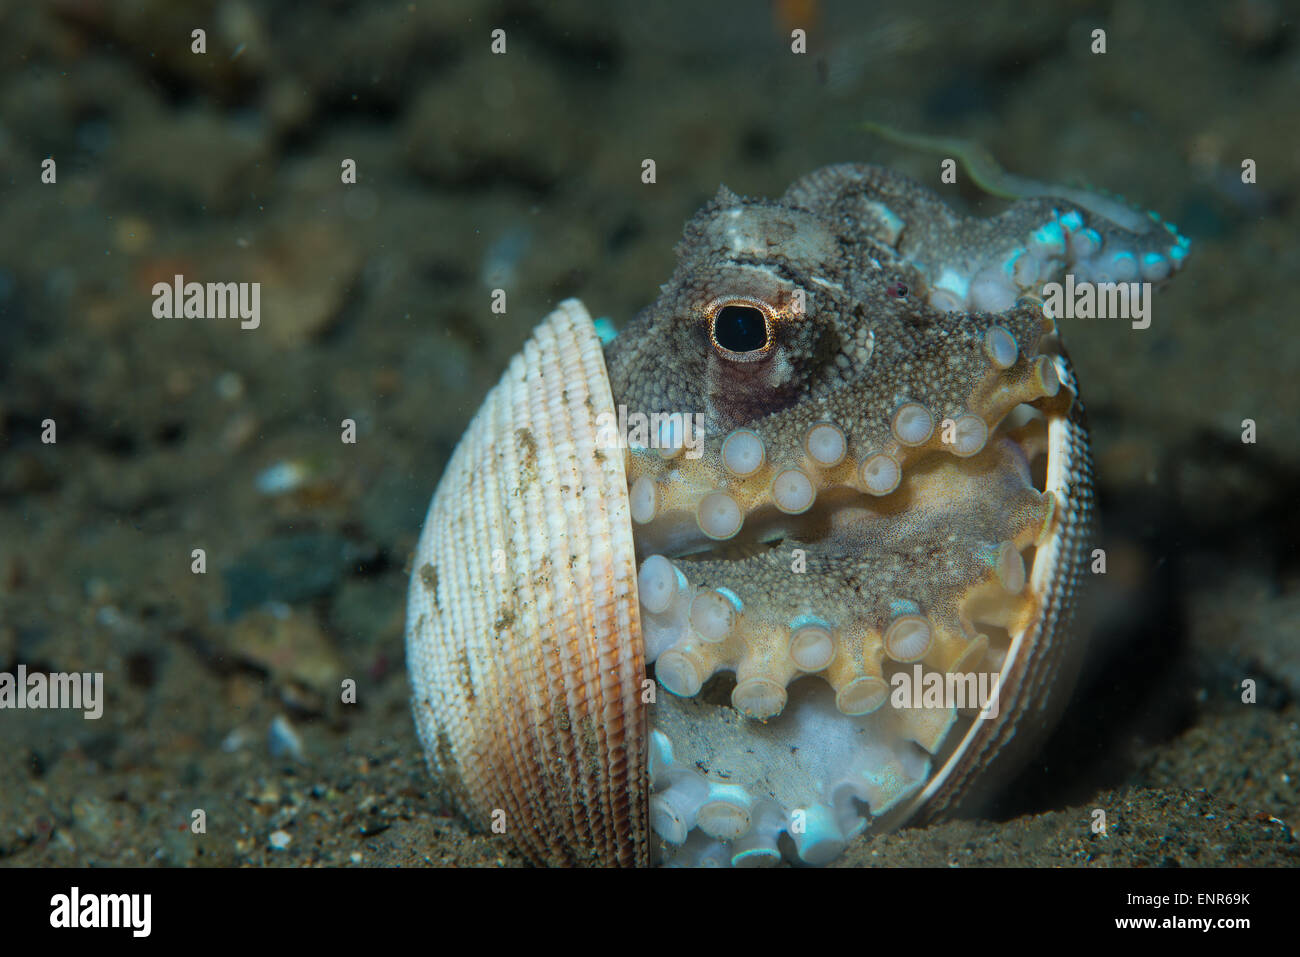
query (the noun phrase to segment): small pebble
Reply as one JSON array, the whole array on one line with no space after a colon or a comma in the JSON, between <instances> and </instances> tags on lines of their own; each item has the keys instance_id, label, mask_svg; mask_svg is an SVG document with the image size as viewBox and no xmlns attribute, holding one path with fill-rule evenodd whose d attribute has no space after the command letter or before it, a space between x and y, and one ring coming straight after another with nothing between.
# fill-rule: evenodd
<instances>
[{"instance_id":1,"label":"small pebble","mask_svg":"<svg viewBox=\"0 0 1300 957\"><path fill-rule=\"evenodd\" d=\"M288 848L292 840L291 835L283 830L277 830L271 834L269 839L271 848L277 850L284 850Z\"/></svg>"},{"instance_id":2,"label":"small pebble","mask_svg":"<svg viewBox=\"0 0 1300 957\"><path fill-rule=\"evenodd\" d=\"M307 478L308 470L300 463L283 461L270 466L259 473L255 479L255 486L262 495L272 496L283 494L299 488Z\"/></svg>"},{"instance_id":3,"label":"small pebble","mask_svg":"<svg viewBox=\"0 0 1300 957\"><path fill-rule=\"evenodd\" d=\"M288 756L299 762L304 758L302 740L287 718L281 715L273 719L268 730L268 747L272 757L277 758Z\"/></svg>"},{"instance_id":4,"label":"small pebble","mask_svg":"<svg viewBox=\"0 0 1300 957\"><path fill-rule=\"evenodd\" d=\"M244 384L242 378L236 373L232 371L227 371L218 376L214 383L215 389L219 397L227 401L233 401L242 397L244 393Z\"/></svg>"}]
</instances>

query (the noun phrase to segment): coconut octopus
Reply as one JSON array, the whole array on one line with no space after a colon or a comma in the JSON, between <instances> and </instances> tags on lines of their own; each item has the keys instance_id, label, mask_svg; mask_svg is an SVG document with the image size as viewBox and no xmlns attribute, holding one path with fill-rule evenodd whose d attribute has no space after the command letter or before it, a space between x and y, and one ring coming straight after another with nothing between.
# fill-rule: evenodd
<instances>
[{"instance_id":1,"label":"coconut octopus","mask_svg":"<svg viewBox=\"0 0 1300 957\"><path fill-rule=\"evenodd\" d=\"M645 747L635 741L635 703L619 712L619 733L565 745L570 727L595 714L609 728L609 698L581 714L574 692L533 712L560 715L533 747L513 744L495 756L554 798L553 821L520 798L511 808L529 820L516 840L537 860L742 866L831 862L857 834L942 815L986 796L1046 735L1065 702L1086 641L1070 625L1089 554L1093 498L1087 431L1075 376L1041 290L1069 273L1079 282L1164 282L1182 265L1189 243L1170 226L1091 194L1061 190L1019 199L991 219L960 216L935 194L889 169L839 164L806 175L776 201L739 197L725 188L686 225L675 272L656 300L603 346L610 410L647 416L653 427L618 450L613 497L625 490L635 559L633 638L641 641L649 688ZM482 733L457 735L470 704L439 702L450 666L428 664L433 608L418 555L409 628L417 721L436 774L457 781L461 805L480 817L509 798L476 796L464 768L488 749ZM457 673L480 696L489 684L487 659L474 658ZM599 796L602 767L625 774L614 798ZM992 700L952 695L992 675ZM511 640L516 614L494 623L496 640ZM469 494L469 474L449 495Z\"/></svg>"}]
</instances>

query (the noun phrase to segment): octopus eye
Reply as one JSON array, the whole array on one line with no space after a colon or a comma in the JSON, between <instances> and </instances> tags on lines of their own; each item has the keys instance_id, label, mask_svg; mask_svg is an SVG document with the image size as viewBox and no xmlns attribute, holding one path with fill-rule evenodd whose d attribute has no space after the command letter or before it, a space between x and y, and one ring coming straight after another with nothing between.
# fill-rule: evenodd
<instances>
[{"instance_id":1,"label":"octopus eye","mask_svg":"<svg viewBox=\"0 0 1300 957\"><path fill-rule=\"evenodd\" d=\"M762 310L752 305L741 303L727 305L717 311L712 320L712 337L715 344L722 351L732 354L730 358L757 358L749 354L766 351L770 341L767 317Z\"/></svg>"},{"instance_id":2,"label":"octopus eye","mask_svg":"<svg viewBox=\"0 0 1300 957\"><path fill-rule=\"evenodd\" d=\"M899 281L892 284L888 289L889 294L897 298L905 298L908 294L908 287L903 281Z\"/></svg>"}]
</instances>

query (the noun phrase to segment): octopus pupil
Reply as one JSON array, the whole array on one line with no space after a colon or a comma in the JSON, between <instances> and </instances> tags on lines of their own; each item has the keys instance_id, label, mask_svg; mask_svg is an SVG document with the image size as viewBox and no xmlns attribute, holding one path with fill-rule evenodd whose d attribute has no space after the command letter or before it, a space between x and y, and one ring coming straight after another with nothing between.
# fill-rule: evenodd
<instances>
[{"instance_id":1,"label":"octopus pupil","mask_svg":"<svg viewBox=\"0 0 1300 957\"><path fill-rule=\"evenodd\" d=\"M721 347L731 352L742 353L750 352L764 348L768 341L766 321L762 312L755 307L731 305L723 308L713 320L713 336L716 343Z\"/></svg>"}]
</instances>

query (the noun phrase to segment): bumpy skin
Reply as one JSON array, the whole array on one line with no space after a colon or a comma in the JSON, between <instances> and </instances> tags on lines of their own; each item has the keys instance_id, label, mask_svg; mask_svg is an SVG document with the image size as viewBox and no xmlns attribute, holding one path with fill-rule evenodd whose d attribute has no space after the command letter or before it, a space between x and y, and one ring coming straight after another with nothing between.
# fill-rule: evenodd
<instances>
[{"instance_id":1,"label":"bumpy skin","mask_svg":"<svg viewBox=\"0 0 1300 957\"><path fill-rule=\"evenodd\" d=\"M932 193L888 170L848 164L819 170L794 184L780 201L742 199L725 189L686 225L676 271L659 296L605 350L615 401L634 413L702 413L706 435L701 458L634 447L627 452L647 651L663 689L655 715L655 826L670 861L772 864L780 854L825 861L873 819L894 818L920 794L939 791L938 775L976 780L980 761L962 749L976 739L1006 743L1025 712L1046 709L1065 645L1091 505L1087 444L1073 375L1041 296L1042 285L1072 271L1077 279L1162 281L1181 265L1188 244L1169 227L1135 216L1122 226L1070 199L1026 198L991 220L959 217ZM1001 721L978 722L950 707L900 709L886 698L893 675L998 672L1007 681ZM737 338L715 320L742 314L750 335Z\"/></svg>"}]
</instances>

